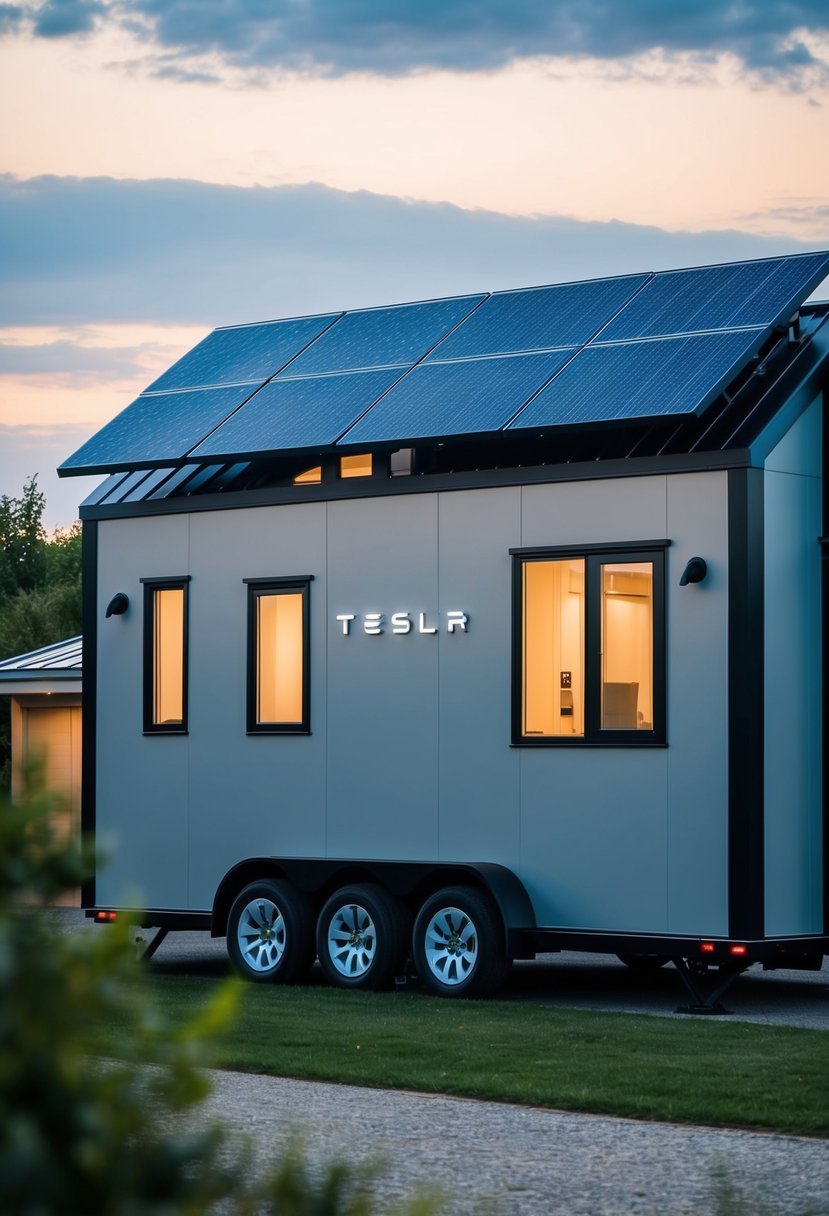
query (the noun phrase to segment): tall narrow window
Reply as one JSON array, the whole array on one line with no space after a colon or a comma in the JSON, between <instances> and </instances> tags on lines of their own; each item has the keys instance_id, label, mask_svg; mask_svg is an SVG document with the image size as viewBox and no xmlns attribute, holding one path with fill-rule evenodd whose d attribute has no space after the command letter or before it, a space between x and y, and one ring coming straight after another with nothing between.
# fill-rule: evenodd
<instances>
[{"instance_id":1,"label":"tall narrow window","mask_svg":"<svg viewBox=\"0 0 829 1216\"><path fill-rule=\"evenodd\" d=\"M613 744L660 743L665 741L664 592L664 542L647 542L647 546L586 547L582 550L513 551L516 560L513 731L515 744L596 743Z\"/></svg>"},{"instance_id":2,"label":"tall narrow window","mask_svg":"<svg viewBox=\"0 0 829 1216\"><path fill-rule=\"evenodd\" d=\"M309 637L308 622L310 577L293 579L272 580L246 579L248 587L248 671L247 728L249 733L310 733L309 696Z\"/></svg>"},{"instance_id":3,"label":"tall narrow window","mask_svg":"<svg viewBox=\"0 0 829 1216\"><path fill-rule=\"evenodd\" d=\"M142 579L144 587L144 733L163 733L182 734L187 732L187 620L189 576L168 579Z\"/></svg>"}]
</instances>

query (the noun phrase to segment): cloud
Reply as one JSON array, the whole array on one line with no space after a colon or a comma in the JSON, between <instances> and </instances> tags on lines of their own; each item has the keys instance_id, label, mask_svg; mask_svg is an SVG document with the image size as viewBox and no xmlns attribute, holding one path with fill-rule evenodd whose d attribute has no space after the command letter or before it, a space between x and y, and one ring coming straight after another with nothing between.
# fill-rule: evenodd
<instances>
[{"instance_id":1,"label":"cloud","mask_svg":"<svg viewBox=\"0 0 829 1216\"><path fill-rule=\"evenodd\" d=\"M100 0L49 0L34 12L34 31L36 35L45 38L56 38L89 33L94 27L97 19L106 14L106 5Z\"/></svg>"},{"instance_id":2,"label":"cloud","mask_svg":"<svg viewBox=\"0 0 829 1216\"><path fill-rule=\"evenodd\" d=\"M177 322L208 326L455 294L798 251L808 244L733 232L677 233L619 222L582 222L565 217L526 218L363 193L348 193L317 185L242 188L189 181L40 177L26 180L0 175L0 263L4 268L0 325L72 325L93 322Z\"/></svg>"},{"instance_id":3,"label":"cloud","mask_svg":"<svg viewBox=\"0 0 829 1216\"><path fill-rule=\"evenodd\" d=\"M729 53L758 77L793 82L829 76L829 63L815 54L810 41L829 30L827 0L599 0L455 0L215 0L46 0L34 9L34 33L54 37L88 31L98 19L120 24L156 47L183 60L217 55L226 63L247 69L263 67L336 76L359 71L395 77L424 69L471 71L496 69L518 59L536 56L587 56L607 60L625 59L658 49L672 56L714 57Z\"/></svg>"},{"instance_id":4,"label":"cloud","mask_svg":"<svg viewBox=\"0 0 829 1216\"><path fill-rule=\"evenodd\" d=\"M93 347L63 339L49 343L19 345L0 341L0 375L30 375L49 376L69 374L93 375L98 382L105 376L119 378L141 374L140 348Z\"/></svg>"}]
</instances>

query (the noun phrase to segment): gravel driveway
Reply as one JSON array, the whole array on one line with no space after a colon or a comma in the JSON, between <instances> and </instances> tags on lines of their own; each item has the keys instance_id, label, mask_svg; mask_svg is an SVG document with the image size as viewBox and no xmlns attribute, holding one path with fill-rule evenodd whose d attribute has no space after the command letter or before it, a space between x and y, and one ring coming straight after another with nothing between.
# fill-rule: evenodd
<instances>
[{"instance_id":1,"label":"gravel driveway","mask_svg":"<svg viewBox=\"0 0 829 1216\"><path fill-rule=\"evenodd\" d=\"M303 1139L311 1165L337 1158L356 1164L381 1160L385 1167L377 1189L390 1203L422 1186L439 1187L441 1216L490 1211L485 1202L491 1199L499 1216L714 1216L718 1211L716 1197L718 1178L729 1188L731 1206L722 1205L722 1216L825 1216L829 1211L829 1142L796 1137L648 1123L458 1099L220 1072L213 1074L215 1087L206 1112L253 1136L263 1163L276 1158L296 1133Z\"/></svg>"}]
</instances>

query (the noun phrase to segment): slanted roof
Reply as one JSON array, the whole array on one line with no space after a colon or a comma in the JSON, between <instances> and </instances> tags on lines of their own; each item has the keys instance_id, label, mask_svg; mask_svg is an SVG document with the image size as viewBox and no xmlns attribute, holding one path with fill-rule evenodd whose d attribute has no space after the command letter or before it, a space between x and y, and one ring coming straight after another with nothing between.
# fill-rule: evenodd
<instances>
[{"instance_id":1,"label":"slanted roof","mask_svg":"<svg viewBox=\"0 0 829 1216\"><path fill-rule=\"evenodd\" d=\"M80 635L26 653L0 661L0 693L64 691L71 692L80 691L82 675L83 641Z\"/></svg>"},{"instance_id":2,"label":"slanted roof","mask_svg":"<svg viewBox=\"0 0 829 1216\"><path fill-rule=\"evenodd\" d=\"M709 434L737 390L789 339L788 322L829 272L829 253L821 252L722 265L626 276L216 329L60 466L59 474L115 474L85 505L147 501L209 488L217 493L261 483L263 466L269 462L412 445L480 450L491 466L493 450L524 454L527 444L567 435L575 448L622 430L628 450L653 433L678 450L701 441L725 444L724 430L715 441Z\"/></svg>"}]
</instances>

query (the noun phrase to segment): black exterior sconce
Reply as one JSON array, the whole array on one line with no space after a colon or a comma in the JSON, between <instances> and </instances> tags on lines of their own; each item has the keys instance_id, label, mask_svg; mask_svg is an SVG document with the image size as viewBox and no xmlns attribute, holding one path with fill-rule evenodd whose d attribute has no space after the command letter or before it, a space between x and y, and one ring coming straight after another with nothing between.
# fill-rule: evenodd
<instances>
[{"instance_id":1,"label":"black exterior sconce","mask_svg":"<svg viewBox=\"0 0 829 1216\"><path fill-rule=\"evenodd\" d=\"M703 581L707 575L708 569L706 561L698 555L690 559L687 564L680 579L679 585L683 587L689 584L699 583Z\"/></svg>"},{"instance_id":2,"label":"black exterior sconce","mask_svg":"<svg viewBox=\"0 0 829 1216\"><path fill-rule=\"evenodd\" d=\"M126 612L129 606L129 601L128 596L124 593L118 591L113 597L108 604L105 615L107 619L114 615L121 615Z\"/></svg>"}]
</instances>

